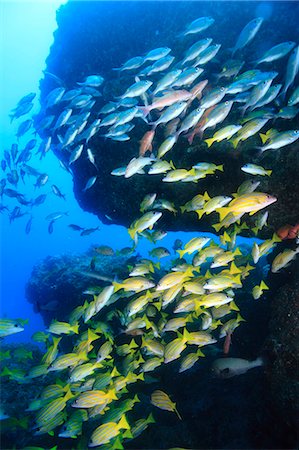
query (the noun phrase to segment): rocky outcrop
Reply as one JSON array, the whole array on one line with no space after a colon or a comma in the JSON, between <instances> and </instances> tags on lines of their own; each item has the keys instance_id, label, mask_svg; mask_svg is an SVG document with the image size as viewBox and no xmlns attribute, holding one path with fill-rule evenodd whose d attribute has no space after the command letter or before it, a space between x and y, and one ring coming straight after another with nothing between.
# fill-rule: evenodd
<instances>
[{"instance_id":1,"label":"rocky outcrop","mask_svg":"<svg viewBox=\"0 0 299 450\"><path fill-rule=\"evenodd\" d=\"M40 313L46 326L54 319L63 321L67 320L69 314L75 307L84 303L84 298L91 300L93 294L89 294L90 290L96 286L103 286L116 277L124 277L128 274L126 270L127 265L130 261L130 257L116 256L104 256L98 255L94 258L95 252L91 250L81 255L74 255L50 256L34 267L30 279L27 284L26 289L26 296L29 302L33 304L35 311Z\"/></svg>"},{"instance_id":2,"label":"rocky outcrop","mask_svg":"<svg viewBox=\"0 0 299 450\"><path fill-rule=\"evenodd\" d=\"M81 158L72 166L75 196L82 208L97 215L104 223L112 222L128 227L139 214L139 205L145 194L156 191L160 197L173 201L178 208L200 192L208 191L210 195L231 195L247 176L239 169L243 164L252 160L274 170L271 177L261 177L260 190L277 196L278 201L269 208L269 228L259 236L268 237L276 230L287 223L295 225L299 216L299 180L297 176L298 164L298 142L277 152L267 152L262 159L254 159L257 154L254 146L260 145L259 137L252 138L241 144L234 150L230 144L215 145L208 151L206 144L197 139L192 146L182 138L169 155L178 168L190 168L193 164L204 161L224 164L224 173L219 172L196 183L161 183L161 176L146 176L138 175L126 180L122 177L111 176L111 171L128 163L130 159L138 154L139 141L147 128L140 120L129 142L116 142L106 141L97 134L89 142L99 169L98 178L92 189L82 192L87 180L96 174L95 169L86 158ZM242 24L252 19L252 6L243 5L241 10L237 4L231 4L228 16L225 4L221 2L211 5L207 2L199 7L196 2L187 5L176 2L175 9L170 2L159 3L145 2L131 4L115 3L110 9L105 2L71 2L62 7L57 17L58 29L47 62L47 71L59 77L69 90L88 74L99 73L105 78L102 97L97 99L96 108L100 107L115 96L122 93L127 80L111 70L133 56L143 54L152 48L167 45L177 52L182 51L183 41L177 38L177 34L189 20L200 15L213 15L217 24L208 31L215 42L221 42L225 58L225 49L232 46L239 31L235 27L236 22ZM269 38L270 29L275 29L276 41L297 40L295 14L290 18L287 4L274 3L271 20L264 22L255 43L245 50L249 62L255 59L257 48L264 47L264 41ZM161 226L168 230L189 230L214 231L210 224L218 221L218 215L212 215L199 221L195 213L173 215L167 212L163 215ZM58 86L52 76L46 76L41 82L42 98L52 89ZM295 128L295 122L279 119L274 124L279 130ZM219 62L215 61L206 72L210 80L219 69ZM239 108L235 107L229 117L229 123L239 120ZM270 68L284 72L285 60L276 63ZM60 152L53 147L58 157L67 163L68 152ZM163 131L158 130L155 143L161 142ZM283 22L288 17L288 24Z\"/></svg>"}]
</instances>

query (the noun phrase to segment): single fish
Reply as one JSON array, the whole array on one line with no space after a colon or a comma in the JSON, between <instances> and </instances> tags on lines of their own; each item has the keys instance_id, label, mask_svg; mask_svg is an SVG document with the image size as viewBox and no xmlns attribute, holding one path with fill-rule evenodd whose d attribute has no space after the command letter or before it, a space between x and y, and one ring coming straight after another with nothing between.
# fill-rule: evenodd
<instances>
[{"instance_id":1,"label":"single fish","mask_svg":"<svg viewBox=\"0 0 299 450\"><path fill-rule=\"evenodd\" d=\"M186 29L182 34L181 36L185 36L189 34L196 34L205 30L211 26L215 21L212 17L200 17L189 24Z\"/></svg>"},{"instance_id":2,"label":"single fish","mask_svg":"<svg viewBox=\"0 0 299 450\"><path fill-rule=\"evenodd\" d=\"M249 370L258 367L263 366L263 361L260 357L253 361L249 361L244 359L238 358L221 358L214 361L212 365L212 371L217 377L224 378L229 378L246 373Z\"/></svg>"},{"instance_id":3,"label":"single fish","mask_svg":"<svg viewBox=\"0 0 299 450\"><path fill-rule=\"evenodd\" d=\"M24 331L24 329L20 320L18 319L10 319L2 318L4 319L0 319L0 338Z\"/></svg>"},{"instance_id":4,"label":"single fish","mask_svg":"<svg viewBox=\"0 0 299 450\"><path fill-rule=\"evenodd\" d=\"M170 397L164 392L160 390L157 390L152 393L151 398L151 403L155 406L163 410L171 411L176 413L179 419L182 420L182 419L176 407L175 403L171 401Z\"/></svg>"},{"instance_id":5,"label":"single fish","mask_svg":"<svg viewBox=\"0 0 299 450\"><path fill-rule=\"evenodd\" d=\"M83 192L85 192L89 189L95 184L97 180L97 176L92 176L94 177L89 178L87 182L86 183L85 187L83 188Z\"/></svg>"},{"instance_id":6,"label":"single fish","mask_svg":"<svg viewBox=\"0 0 299 450\"><path fill-rule=\"evenodd\" d=\"M271 270L271 272L276 273L280 271L283 268L287 267L292 260L296 257L297 253L299 253L299 247L294 250L288 249L284 250L275 257L272 263Z\"/></svg>"},{"instance_id":7,"label":"single fish","mask_svg":"<svg viewBox=\"0 0 299 450\"><path fill-rule=\"evenodd\" d=\"M272 172L272 170L267 170L260 166L253 164L248 163L241 167L241 170L245 172L245 173L249 173L253 175L257 175L266 176L264 175L270 176Z\"/></svg>"},{"instance_id":8,"label":"single fish","mask_svg":"<svg viewBox=\"0 0 299 450\"><path fill-rule=\"evenodd\" d=\"M255 36L259 30L262 24L264 19L261 17L257 17L251 21L245 26L241 32L233 49L232 50L232 57L236 52L237 51L243 49Z\"/></svg>"},{"instance_id":9,"label":"single fish","mask_svg":"<svg viewBox=\"0 0 299 450\"><path fill-rule=\"evenodd\" d=\"M161 48L157 48L150 51L147 54L144 58L144 62L147 61L155 61L165 57L171 52L171 49L167 47L163 47Z\"/></svg>"},{"instance_id":10,"label":"single fish","mask_svg":"<svg viewBox=\"0 0 299 450\"><path fill-rule=\"evenodd\" d=\"M283 57L291 51L295 46L295 42L288 41L277 45L273 47L269 50L265 52L263 56L256 61L256 65L267 62L272 62L277 60Z\"/></svg>"},{"instance_id":11,"label":"single fish","mask_svg":"<svg viewBox=\"0 0 299 450\"><path fill-rule=\"evenodd\" d=\"M289 88L293 83L295 79L299 69L299 46L298 46L293 49L293 50L288 60L286 71L284 87L281 93L282 97L286 94Z\"/></svg>"}]
</instances>

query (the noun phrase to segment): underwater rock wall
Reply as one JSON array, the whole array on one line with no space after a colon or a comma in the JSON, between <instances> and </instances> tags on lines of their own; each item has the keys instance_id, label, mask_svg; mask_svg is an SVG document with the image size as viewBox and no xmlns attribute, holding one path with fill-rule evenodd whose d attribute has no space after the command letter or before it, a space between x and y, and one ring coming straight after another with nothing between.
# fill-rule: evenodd
<instances>
[{"instance_id":1,"label":"underwater rock wall","mask_svg":"<svg viewBox=\"0 0 299 450\"><path fill-rule=\"evenodd\" d=\"M210 30L208 34L221 44L223 53L232 46L239 32L232 26L235 20L244 24L257 14L255 4L241 5L229 2L229 15L227 2L217 2L212 5L207 2L175 2L175 9L171 2L114 2L110 9L105 2L70 2L61 8L57 16L58 28L54 35L55 40L47 60L47 71L59 77L68 89L73 87L88 74L99 73L105 78L103 96L98 100L100 107L123 90L120 82L118 92L114 92L117 76L111 69L119 66L130 57L143 54L152 48L167 45L179 52L183 47L183 42L176 36L184 24L198 15L212 15L219 25ZM87 179L94 175L94 169L85 158L80 158L73 166L74 192L78 202L83 209L95 214L105 223L115 223L128 227L137 217L141 200L148 192L157 192L160 197L173 201L178 208L200 192L208 191L211 196L232 194L246 177L239 167L248 162L252 162L252 156L256 153L255 146L261 143L257 136L239 145L236 150L228 143L221 143L208 150L206 144L198 139L190 147L186 139L180 140L171 153L171 157L175 162L176 167L190 167L200 161L212 162L224 165L225 170L196 183L161 183L159 174L149 177L138 175L128 180L110 175L113 169L126 165L131 158L137 155L140 137L134 137L128 142L114 142L100 138L97 133L90 141L90 147L95 155L99 171L97 183L89 190L82 192ZM263 159L256 162L275 169L271 177L261 177L260 191L277 196L278 200L269 210L269 228L259 235L263 238L270 237L274 231L287 223L294 225L299 218L298 146L298 142L280 151L267 152ZM275 1L271 17L263 24L256 42L262 50L269 45L271 30L275 29L276 41L297 40L295 18L293 24L284 22L286 4ZM211 221L204 218L199 222L196 213L180 214L176 217L166 211L160 224L168 230L213 231ZM46 76L41 82L41 97L45 97L49 91L58 86L52 76ZM280 129L291 128L291 122L278 119L274 124ZM253 46L246 50L247 62L256 59ZM59 158L67 164L68 154L54 150ZM283 69L284 62L278 61L274 68ZM211 64L216 73L220 71L216 61ZM114 80L113 84L109 82L112 76ZM238 119L238 111L234 118ZM285 35L286 28L289 34Z\"/></svg>"},{"instance_id":2,"label":"underwater rock wall","mask_svg":"<svg viewBox=\"0 0 299 450\"><path fill-rule=\"evenodd\" d=\"M282 421L290 427L290 431L298 430L299 408L299 376L298 371L299 351L298 344L299 322L298 312L299 304L299 281L298 279L299 267L298 259L292 266L283 273L271 277L272 292L269 331L264 348L268 367L267 371L271 394L271 400ZM296 440L296 431L294 437Z\"/></svg>"},{"instance_id":3,"label":"underwater rock wall","mask_svg":"<svg viewBox=\"0 0 299 450\"><path fill-rule=\"evenodd\" d=\"M126 276L125 270L131 258L120 256L96 256L94 271L90 269L91 262L94 261L94 252L90 251L84 254L78 255L49 256L34 267L30 278L26 287L26 296L29 302L33 304L35 312L40 313L46 326L48 326L53 319L60 320L67 320L70 313L75 307L82 304L82 295L84 291L94 286L101 286L104 282L98 277L107 278L111 280L116 276ZM92 298L92 294L86 294L84 298Z\"/></svg>"}]
</instances>

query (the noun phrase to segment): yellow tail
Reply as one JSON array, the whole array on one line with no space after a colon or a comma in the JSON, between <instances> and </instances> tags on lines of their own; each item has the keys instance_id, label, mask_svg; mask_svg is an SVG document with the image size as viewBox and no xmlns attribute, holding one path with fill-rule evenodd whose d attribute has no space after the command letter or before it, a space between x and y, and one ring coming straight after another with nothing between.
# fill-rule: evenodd
<instances>
[{"instance_id":1,"label":"yellow tail","mask_svg":"<svg viewBox=\"0 0 299 450\"><path fill-rule=\"evenodd\" d=\"M269 137L267 136L269 135L265 134L259 133L259 135L261 139L263 144L267 141Z\"/></svg>"},{"instance_id":2,"label":"yellow tail","mask_svg":"<svg viewBox=\"0 0 299 450\"><path fill-rule=\"evenodd\" d=\"M198 214L198 219L200 220L205 213L205 210L203 209L199 210L196 210L197 216Z\"/></svg>"},{"instance_id":3,"label":"yellow tail","mask_svg":"<svg viewBox=\"0 0 299 450\"><path fill-rule=\"evenodd\" d=\"M207 139L203 141L206 142L208 146L208 149L212 144L213 146L214 140L215 142L214 138L209 138L211 139Z\"/></svg>"}]
</instances>

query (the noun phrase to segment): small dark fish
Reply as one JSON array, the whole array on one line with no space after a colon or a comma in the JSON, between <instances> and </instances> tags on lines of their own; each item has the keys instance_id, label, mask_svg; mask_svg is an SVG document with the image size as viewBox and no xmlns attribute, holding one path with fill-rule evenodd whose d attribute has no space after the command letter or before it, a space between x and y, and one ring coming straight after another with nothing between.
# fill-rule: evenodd
<instances>
[{"instance_id":1,"label":"small dark fish","mask_svg":"<svg viewBox=\"0 0 299 450\"><path fill-rule=\"evenodd\" d=\"M6 160L4 159L2 160L1 161L1 167L4 172L5 172L7 165Z\"/></svg>"},{"instance_id":2,"label":"small dark fish","mask_svg":"<svg viewBox=\"0 0 299 450\"><path fill-rule=\"evenodd\" d=\"M51 234L53 233L54 228L54 224L55 220L53 220L49 223L48 228L48 233Z\"/></svg>"},{"instance_id":3,"label":"small dark fish","mask_svg":"<svg viewBox=\"0 0 299 450\"><path fill-rule=\"evenodd\" d=\"M50 177L46 174L41 174L37 179L36 184L35 182L34 186L39 188L45 185L47 182L49 178Z\"/></svg>"},{"instance_id":4,"label":"small dark fish","mask_svg":"<svg viewBox=\"0 0 299 450\"><path fill-rule=\"evenodd\" d=\"M24 135L31 127L33 123L32 119L28 119L22 122L21 123L18 128L16 135L18 139Z\"/></svg>"},{"instance_id":5,"label":"small dark fish","mask_svg":"<svg viewBox=\"0 0 299 450\"><path fill-rule=\"evenodd\" d=\"M46 199L47 195L46 194L42 194L37 197L37 198L32 201L32 206L38 206L42 204L43 204Z\"/></svg>"},{"instance_id":6,"label":"small dark fish","mask_svg":"<svg viewBox=\"0 0 299 450\"><path fill-rule=\"evenodd\" d=\"M38 177L42 175L41 173L31 166L27 165L28 164L23 164L22 167L23 170L27 175L32 176Z\"/></svg>"},{"instance_id":7,"label":"small dark fish","mask_svg":"<svg viewBox=\"0 0 299 450\"><path fill-rule=\"evenodd\" d=\"M178 249L182 249L183 243L180 239L176 239L174 243L172 249L173 247L173 249L175 253Z\"/></svg>"},{"instance_id":8,"label":"small dark fish","mask_svg":"<svg viewBox=\"0 0 299 450\"><path fill-rule=\"evenodd\" d=\"M26 173L25 172L21 167L20 171L20 175L23 182L25 185L25 177Z\"/></svg>"},{"instance_id":9,"label":"small dark fish","mask_svg":"<svg viewBox=\"0 0 299 450\"><path fill-rule=\"evenodd\" d=\"M32 202L28 200L26 200L24 196L22 195L24 194L19 194L18 198L17 196L17 201L21 204L25 206L28 206L32 204Z\"/></svg>"},{"instance_id":10,"label":"small dark fish","mask_svg":"<svg viewBox=\"0 0 299 450\"><path fill-rule=\"evenodd\" d=\"M10 153L6 150L4 150L4 156L6 161L9 168L11 169L11 160Z\"/></svg>"},{"instance_id":11,"label":"small dark fish","mask_svg":"<svg viewBox=\"0 0 299 450\"><path fill-rule=\"evenodd\" d=\"M2 213L4 211L9 211L8 207L2 204L0 204L0 213Z\"/></svg>"},{"instance_id":12,"label":"small dark fish","mask_svg":"<svg viewBox=\"0 0 299 450\"><path fill-rule=\"evenodd\" d=\"M94 228L85 229L79 234L82 236L86 236L91 234L97 231L98 229L99 231L99 227Z\"/></svg>"},{"instance_id":13,"label":"small dark fish","mask_svg":"<svg viewBox=\"0 0 299 450\"><path fill-rule=\"evenodd\" d=\"M37 141L36 139L32 139L29 141L28 142L25 147L25 150L32 150L36 145Z\"/></svg>"},{"instance_id":14,"label":"small dark fish","mask_svg":"<svg viewBox=\"0 0 299 450\"><path fill-rule=\"evenodd\" d=\"M10 214L9 216L10 220L10 224L11 223L16 219L21 217L26 214L28 213L25 213L21 212L21 211L20 207L16 206Z\"/></svg>"},{"instance_id":15,"label":"small dark fish","mask_svg":"<svg viewBox=\"0 0 299 450\"><path fill-rule=\"evenodd\" d=\"M96 258L95 256L91 259L90 264L90 270L94 271L96 267Z\"/></svg>"},{"instance_id":16,"label":"small dark fish","mask_svg":"<svg viewBox=\"0 0 299 450\"><path fill-rule=\"evenodd\" d=\"M56 185L52 185L51 187L54 194L60 198L63 198L65 201L65 194L62 194L60 190Z\"/></svg>"},{"instance_id":17,"label":"small dark fish","mask_svg":"<svg viewBox=\"0 0 299 450\"><path fill-rule=\"evenodd\" d=\"M21 163L25 163L29 161L31 158L32 154L29 149L25 148L25 149L21 151L16 162L17 165Z\"/></svg>"},{"instance_id":18,"label":"small dark fish","mask_svg":"<svg viewBox=\"0 0 299 450\"><path fill-rule=\"evenodd\" d=\"M0 184L0 196L2 197L5 192L4 192L6 184L6 179L1 179Z\"/></svg>"},{"instance_id":19,"label":"small dark fish","mask_svg":"<svg viewBox=\"0 0 299 450\"><path fill-rule=\"evenodd\" d=\"M16 198L20 195L23 195L21 194L15 190L13 189L7 188L4 190L4 194L9 197L12 198Z\"/></svg>"},{"instance_id":20,"label":"small dark fish","mask_svg":"<svg viewBox=\"0 0 299 450\"><path fill-rule=\"evenodd\" d=\"M35 128L40 131L44 131L49 129L52 125L54 120L55 120L55 116L53 115L48 115L43 117L38 119L38 120L35 124Z\"/></svg>"},{"instance_id":21,"label":"small dark fish","mask_svg":"<svg viewBox=\"0 0 299 450\"><path fill-rule=\"evenodd\" d=\"M74 224L69 224L68 226L75 231L80 231L84 230L84 228L78 225Z\"/></svg>"},{"instance_id":22,"label":"small dark fish","mask_svg":"<svg viewBox=\"0 0 299 450\"><path fill-rule=\"evenodd\" d=\"M31 230L31 228L33 217L31 216L26 225L25 230L26 234L29 234Z\"/></svg>"},{"instance_id":23,"label":"small dark fish","mask_svg":"<svg viewBox=\"0 0 299 450\"><path fill-rule=\"evenodd\" d=\"M133 253L135 249L133 248L135 247L125 247L120 250L116 252L119 255L123 256L127 256Z\"/></svg>"},{"instance_id":24,"label":"small dark fish","mask_svg":"<svg viewBox=\"0 0 299 450\"><path fill-rule=\"evenodd\" d=\"M17 105L17 107L23 104L29 103L33 101L36 96L36 93L32 93L34 92L30 93L22 97L19 101Z\"/></svg>"},{"instance_id":25,"label":"small dark fish","mask_svg":"<svg viewBox=\"0 0 299 450\"><path fill-rule=\"evenodd\" d=\"M11 120L11 122L15 119L17 119L22 116L30 112L33 107L33 103L30 102L19 105L15 110L14 108L13 112L9 116Z\"/></svg>"},{"instance_id":26,"label":"small dark fish","mask_svg":"<svg viewBox=\"0 0 299 450\"><path fill-rule=\"evenodd\" d=\"M11 147L11 155L14 162L16 159L16 157L18 153L18 144L14 143L13 143Z\"/></svg>"},{"instance_id":27,"label":"small dark fish","mask_svg":"<svg viewBox=\"0 0 299 450\"><path fill-rule=\"evenodd\" d=\"M17 186L19 180L19 176L17 171L14 169L9 173L7 175L7 181L15 186Z\"/></svg>"}]
</instances>

